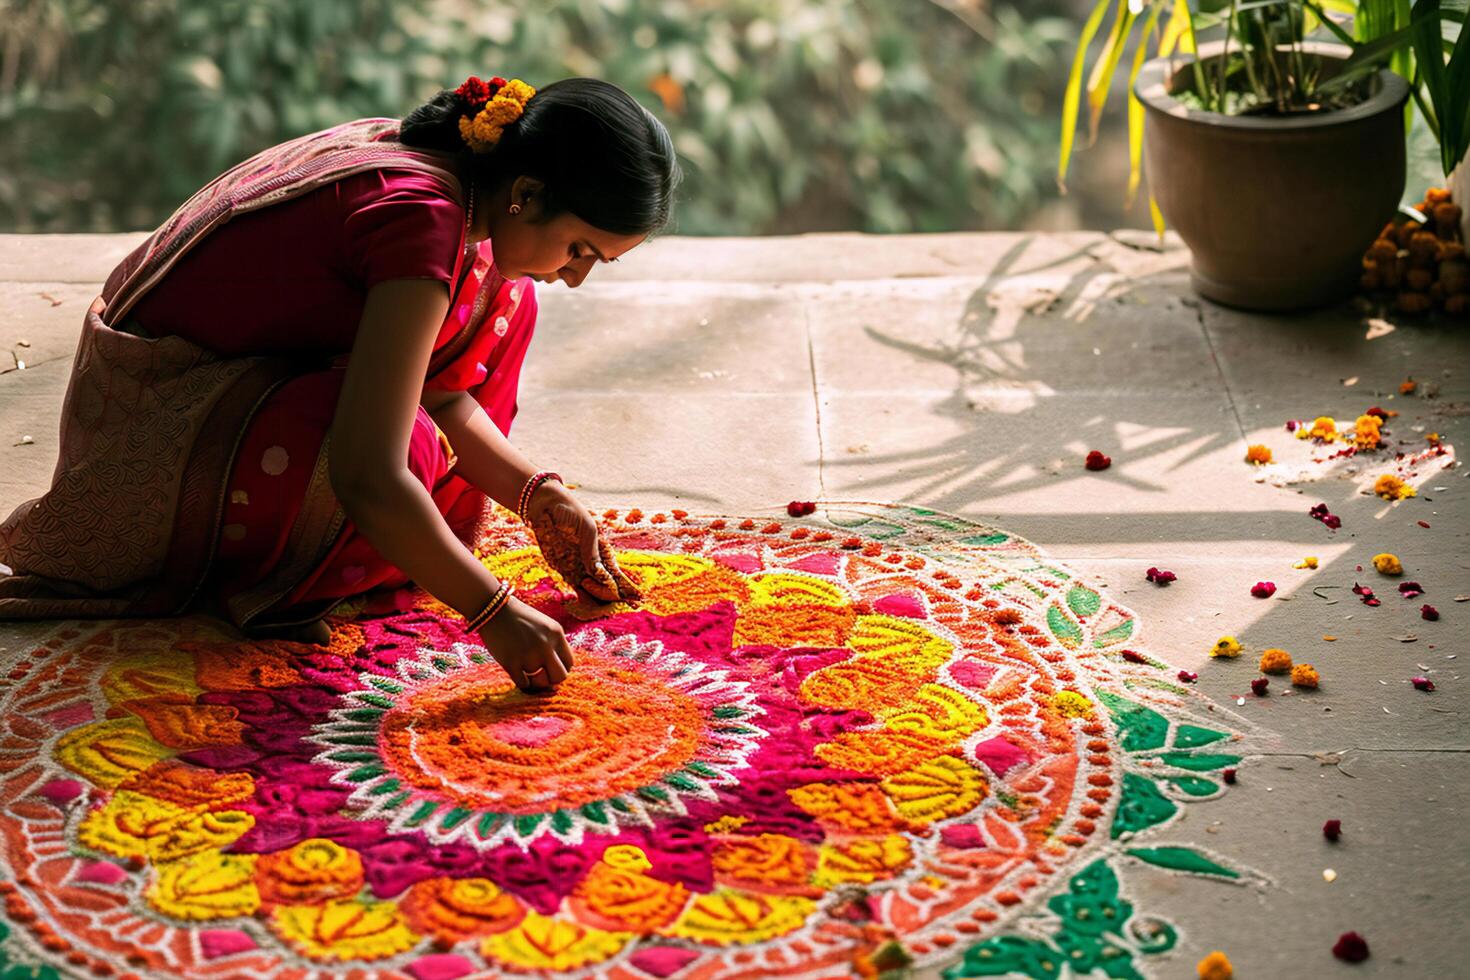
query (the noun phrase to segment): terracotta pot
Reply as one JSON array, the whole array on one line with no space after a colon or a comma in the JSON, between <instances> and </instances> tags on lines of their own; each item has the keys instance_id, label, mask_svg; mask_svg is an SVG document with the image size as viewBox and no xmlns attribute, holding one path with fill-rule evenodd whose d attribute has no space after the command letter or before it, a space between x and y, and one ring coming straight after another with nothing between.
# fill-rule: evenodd
<instances>
[{"instance_id":1,"label":"terracotta pot","mask_svg":"<svg viewBox=\"0 0 1470 980\"><path fill-rule=\"evenodd\" d=\"M1198 294L1221 303L1246 309L1280 311L1315 307L1343 299L1357 289L1363 253L1396 211L1405 185L1406 158L1403 108L1410 94L1406 81L1386 69L1379 72L1368 100L1347 109L1288 117L1232 116L1189 109L1172 96L1193 84L1192 54L1147 61L1136 80L1135 92L1146 108L1144 154L1149 186L1166 220L1192 250L1191 280ZM1339 62L1351 52L1345 45L1304 42L1307 52ZM1200 57L1207 67L1220 54L1221 42L1200 46Z\"/></svg>"}]
</instances>

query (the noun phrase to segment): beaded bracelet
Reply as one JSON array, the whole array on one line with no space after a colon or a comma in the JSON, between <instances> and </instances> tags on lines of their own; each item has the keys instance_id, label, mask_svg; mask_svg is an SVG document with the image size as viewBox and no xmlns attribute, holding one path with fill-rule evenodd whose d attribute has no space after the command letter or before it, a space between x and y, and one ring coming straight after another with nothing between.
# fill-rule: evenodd
<instances>
[{"instance_id":1,"label":"beaded bracelet","mask_svg":"<svg viewBox=\"0 0 1470 980\"><path fill-rule=\"evenodd\" d=\"M561 475L551 471L540 471L529 478L522 490L519 498L516 512L523 522L527 521L525 513L535 489L548 479L554 479L562 483Z\"/></svg>"},{"instance_id":2,"label":"beaded bracelet","mask_svg":"<svg viewBox=\"0 0 1470 980\"><path fill-rule=\"evenodd\" d=\"M471 633L476 633L496 615L508 602L514 591L508 582L502 582L496 593L481 611L474 617L466 622L465 631Z\"/></svg>"}]
</instances>

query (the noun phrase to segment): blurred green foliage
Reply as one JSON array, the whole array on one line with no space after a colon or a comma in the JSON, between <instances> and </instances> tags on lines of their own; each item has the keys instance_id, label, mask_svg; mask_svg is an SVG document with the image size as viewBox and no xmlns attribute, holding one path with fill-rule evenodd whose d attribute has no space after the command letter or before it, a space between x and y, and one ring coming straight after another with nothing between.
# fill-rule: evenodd
<instances>
[{"instance_id":1,"label":"blurred green foliage","mask_svg":"<svg viewBox=\"0 0 1470 980\"><path fill-rule=\"evenodd\" d=\"M150 230L210 178L267 145L364 115L396 117L471 73L523 78L534 86L572 75L597 76L622 86L669 127L685 170L672 229L682 234L753 234L827 230L918 232L1015 227L1053 191L1056 116L1067 48L1077 35L1065 0L544 0L514 5L494 0L0 0L0 230L31 232Z\"/></svg>"}]
</instances>

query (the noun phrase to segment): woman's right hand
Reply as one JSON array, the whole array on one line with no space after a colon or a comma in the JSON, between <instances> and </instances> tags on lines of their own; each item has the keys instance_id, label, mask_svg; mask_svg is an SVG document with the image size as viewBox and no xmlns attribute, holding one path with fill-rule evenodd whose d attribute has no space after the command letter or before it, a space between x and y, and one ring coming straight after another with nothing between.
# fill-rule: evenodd
<instances>
[{"instance_id":1,"label":"woman's right hand","mask_svg":"<svg viewBox=\"0 0 1470 980\"><path fill-rule=\"evenodd\" d=\"M478 633L488 652L506 671L517 688L528 693L547 693L565 679L573 666L572 651L560 624L512 595L501 610Z\"/></svg>"}]
</instances>

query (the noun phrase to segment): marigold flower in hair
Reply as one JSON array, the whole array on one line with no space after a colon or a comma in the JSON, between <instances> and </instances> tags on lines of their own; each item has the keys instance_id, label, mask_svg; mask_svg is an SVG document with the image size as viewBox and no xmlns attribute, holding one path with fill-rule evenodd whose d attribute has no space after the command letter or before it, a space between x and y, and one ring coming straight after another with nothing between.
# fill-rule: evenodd
<instances>
[{"instance_id":1,"label":"marigold flower in hair","mask_svg":"<svg viewBox=\"0 0 1470 980\"><path fill-rule=\"evenodd\" d=\"M475 113L462 115L458 123L461 137L474 153L488 152L500 140L505 127L519 120L536 89L519 79L506 80L497 76L487 84L472 75L456 92L474 109L484 95L483 105Z\"/></svg>"}]
</instances>

